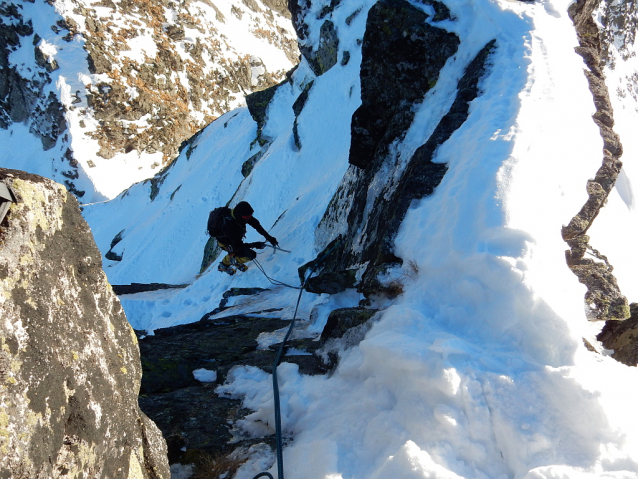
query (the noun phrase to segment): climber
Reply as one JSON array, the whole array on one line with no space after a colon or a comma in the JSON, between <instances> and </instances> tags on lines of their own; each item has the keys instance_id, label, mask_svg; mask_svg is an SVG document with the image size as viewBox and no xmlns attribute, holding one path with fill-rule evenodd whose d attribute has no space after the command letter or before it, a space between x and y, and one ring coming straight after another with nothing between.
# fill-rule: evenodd
<instances>
[{"instance_id":1,"label":"climber","mask_svg":"<svg viewBox=\"0 0 638 479\"><path fill-rule=\"evenodd\" d=\"M210 213L208 221L208 234L216 239L220 248L228 252L218 266L218 270L233 276L235 272L234 267L243 272L247 270L246 263L256 258L256 252L250 248L262 249L266 246L264 242L244 243L243 239L246 234L246 224L250 225L268 241L274 246L278 245L277 240L266 232L257 219L253 216L254 210L248 202L242 200L232 209L225 207L216 208Z\"/></svg>"}]
</instances>

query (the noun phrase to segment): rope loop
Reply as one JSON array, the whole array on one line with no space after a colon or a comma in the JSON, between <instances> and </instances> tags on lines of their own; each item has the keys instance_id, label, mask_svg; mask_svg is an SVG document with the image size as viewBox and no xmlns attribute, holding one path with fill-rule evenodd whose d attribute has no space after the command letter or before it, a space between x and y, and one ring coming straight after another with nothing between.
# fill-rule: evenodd
<instances>
[{"instance_id":1,"label":"rope loop","mask_svg":"<svg viewBox=\"0 0 638 479\"><path fill-rule=\"evenodd\" d=\"M278 280L272 278L268 276L263 267L257 260L256 258L252 260L252 261L267 279L271 284L278 286L284 286L293 289L301 289L300 287L292 286L288 284L282 282Z\"/></svg>"}]
</instances>

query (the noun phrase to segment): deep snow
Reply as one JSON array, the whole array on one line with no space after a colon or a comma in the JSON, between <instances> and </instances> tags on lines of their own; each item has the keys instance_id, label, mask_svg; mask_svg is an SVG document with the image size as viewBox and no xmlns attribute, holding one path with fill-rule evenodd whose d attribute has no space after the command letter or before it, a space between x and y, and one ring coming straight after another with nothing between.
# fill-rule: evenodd
<instances>
[{"instance_id":1,"label":"deep snow","mask_svg":"<svg viewBox=\"0 0 638 479\"><path fill-rule=\"evenodd\" d=\"M633 406L638 372L613 360L594 338L603 324L586 321L583 287L566 266L560 230L587 200L585 186L602 162L602 140L592 119L594 105L583 73L584 63L574 51L576 37L564 0L529 3L481 0L447 0L456 20L438 23L461 36L459 53L447 63L437 84L417 109L414 123L397 149L404 160L422 144L451 104L456 82L467 64L486 42L496 37L498 47L466 123L438 150L435 161L446 162L450 169L433 195L413 204L395 241L405 266L390 275L403 283L404 294L395 301L375 304L382 310L360 345L342 348L340 365L331 377L302 377L295 365L283 362L279 374L284 432L292 440L284 450L286 476L312 478L474 478L479 479L638 478L638 417ZM238 297L222 315L284 308L277 317L291 318L297 291L270 285L256 268L231 278L211 268L198 277L207 211L232 199L251 201L261 222L292 254L265 252L257 258L272 278L298 285L297 267L316 257L315 228L347 168L351 115L360 103L358 39L363 37L366 14L374 1L342 1L331 17L340 35L340 55L347 50L353 55L346 66L338 65L316 80L298 123L302 149L294 148L292 104L313 75L304 62L294 74L293 83L277 90L263 134L274 141L248 178L240 176L241 164L258 150L250 147L257 128L244 108L231 112L209 126L196 141L189 159L184 152L169 172L155 201L149 201L150 184L140 184L111 202L89 206L84 211L103 253L121 229L124 239L113 248L125 257L121 263L105 260L105 269L112 284L136 282L191 283L186 289L122 296L121 301L134 328L150 330L194 321L215 308L228 287L271 287L256 297ZM591 232L593 246L609 257L624 295L636 301L638 256L630 248L638 226L632 184L638 184L635 141L636 104L630 99L616 100L617 130L625 147L623 175ZM273 432L273 403L270 374L252 367L236 368L217 392L237 398L254 411L240 426L256 435ZM317 335L332 308L356 305L361 297L353 291L333 297L304 294L298 335ZM274 471L272 454L259 447L235 477L250 478L267 467ZM614 83L635 69L635 58L608 74ZM598 354L584 349L583 337L600 349ZM320 22L311 24L311 41L316 41ZM349 27L344 20L361 8ZM318 12L326 1L312 5ZM253 231L247 241L260 239Z\"/></svg>"}]
</instances>

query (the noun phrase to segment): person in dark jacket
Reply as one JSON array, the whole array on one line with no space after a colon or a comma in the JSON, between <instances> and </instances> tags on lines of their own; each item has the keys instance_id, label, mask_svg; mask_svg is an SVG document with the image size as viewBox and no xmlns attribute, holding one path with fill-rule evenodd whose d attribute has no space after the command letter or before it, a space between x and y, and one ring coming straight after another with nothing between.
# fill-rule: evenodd
<instances>
[{"instance_id":1,"label":"person in dark jacket","mask_svg":"<svg viewBox=\"0 0 638 479\"><path fill-rule=\"evenodd\" d=\"M225 227L223 233L216 238L220 247L228 253L219 264L218 270L231 275L235 273L234 266L242 272L248 270L246 263L256 258L256 252L250 248L263 249L266 244L262 242L248 243L244 243L243 240L246 234L246 224L252 227L274 246L278 245L276 238L272 237L261 225L259 221L253 216L254 210L250 204L245 201L240 201L230 212L233 221L229 221Z\"/></svg>"}]
</instances>

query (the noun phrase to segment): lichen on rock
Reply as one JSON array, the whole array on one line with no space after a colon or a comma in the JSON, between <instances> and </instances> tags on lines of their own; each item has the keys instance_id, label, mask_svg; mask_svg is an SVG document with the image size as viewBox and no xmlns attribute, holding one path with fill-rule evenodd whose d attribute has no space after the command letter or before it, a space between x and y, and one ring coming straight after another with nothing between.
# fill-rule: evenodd
<instances>
[{"instance_id":1,"label":"lichen on rock","mask_svg":"<svg viewBox=\"0 0 638 479\"><path fill-rule=\"evenodd\" d=\"M12 205L0 231L0 446L0 476L39 478L120 477L169 478L166 445L159 431L139 410L137 399L141 378L141 366L136 338L102 270L101 256L81 215L77 201L63 186L43 178L14 170L0 169L0 180L10 183L20 202Z\"/></svg>"}]
</instances>

